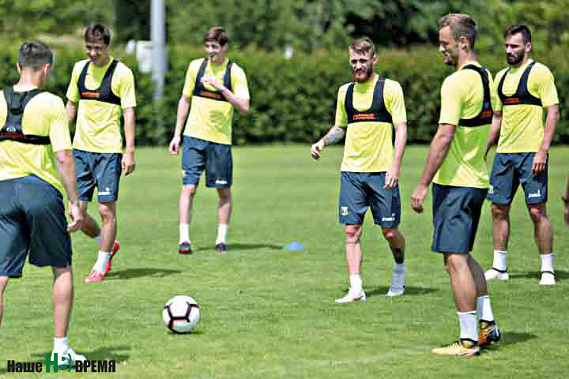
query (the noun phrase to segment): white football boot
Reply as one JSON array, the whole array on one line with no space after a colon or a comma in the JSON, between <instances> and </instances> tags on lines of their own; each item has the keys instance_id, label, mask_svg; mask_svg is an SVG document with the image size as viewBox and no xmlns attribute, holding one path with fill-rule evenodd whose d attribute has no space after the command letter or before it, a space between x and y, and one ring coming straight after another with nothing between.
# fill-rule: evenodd
<instances>
[{"instance_id":1,"label":"white football boot","mask_svg":"<svg viewBox=\"0 0 569 379\"><path fill-rule=\"evenodd\" d=\"M336 303L346 303L358 301L366 302L367 299L364 290L362 289L359 291L354 291L351 287L347 294L343 297L335 300Z\"/></svg>"}]
</instances>

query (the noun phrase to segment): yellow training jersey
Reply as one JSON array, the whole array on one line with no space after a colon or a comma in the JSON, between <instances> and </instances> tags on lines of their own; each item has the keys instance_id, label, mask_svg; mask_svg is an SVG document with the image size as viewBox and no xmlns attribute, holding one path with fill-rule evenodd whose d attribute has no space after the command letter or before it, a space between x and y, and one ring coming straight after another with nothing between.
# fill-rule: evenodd
<instances>
[{"instance_id":1,"label":"yellow training jersey","mask_svg":"<svg viewBox=\"0 0 569 379\"><path fill-rule=\"evenodd\" d=\"M524 104L510 105L504 106L500 100L497 110L502 111L502 120L497 152L504 153L537 152L543 142L544 134L544 108L559 103L558 96L552 73L545 65L536 62L529 73L527 84L529 94L541 100L541 106ZM533 61L529 60L525 65L501 70L496 76L494 83L496 90L505 74L502 90L505 96L511 96L515 94L520 84L520 80L525 70Z\"/></svg>"},{"instance_id":2,"label":"yellow training jersey","mask_svg":"<svg viewBox=\"0 0 569 379\"><path fill-rule=\"evenodd\" d=\"M51 144L47 145L34 145L8 140L0 141L0 180L9 180L34 175L51 184L63 194L63 187L60 181L53 152L64 150L72 150L67 118L63 102L59 97L47 92L42 92L30 100L24 110L22 121L22 133L41 136L49 136ZM0 127L4 126L7 116L7 106L3 91L0 91ZM37 88L32 86L14 86L14 92L25 92Z\"/></svg>"},{"instance_id":3,"label":"yellow training jersey","mask_svg":"<svg viewBox=\"0 0 569 379\"><path fill-rule=\"evenodd\" d=\"M94 100L81 100L78 85L78 79L84 67L90 60L83 60L75 63L66 96L71 101L78 104L76 128L73 144L73 149L99 153L122 153L122 139L120 129L121 125L122 109L135 107L136 103L134 77L132 71L122 63L118 63L112 77L111 87L113 94L120 98L120 105ZM85 82L86 89L95 90L100 87L106 72L114 60L111 56L109 63L103 67L99 67L91 63L88 67Z\"/></svg>"},{"instance_id":4,"label":"yellow training jersey","mask_svg":"<svg viewBox=\"0 0 569 379\"><path fill-rule=\"evenodd\" d=\"M467 64L481 65L477 62L466 62L460 69L446 78L441 87L441 108L439 124L449 124L457 127L447 155L434 177L433 182L442 185L463 187L488 188L489 184L488 168L484 160L485 147L491 126L491 122L485 125L470 127L460 125L460 119L470 119L476 117L482 110L484 94L481 74L471 69L463 69ZM491 104L494 110L498 106L499 100L493 85L491 76L488 71Z\"/></svg>"},{"instance_id":5,"label":"yellow training jersey","mask_svg":"<svg viewBox=\"0 0 569 379\"><path fill-rule=\"evenodd\" d=\"M393 149L392 130L394 125L407 121L405 106L402 88L398 82L388 79L384 79L383 96L383 102L392 119L392 123L386 122L358 122L348 123L348 115L346 111L346 95L351 82L341 86L339 90L336 110L335 125L343 128L347 128L343 159L340 171L357 172L379 172L386 171L391 167L393 160ZM356 111L364 112L372 106L375 87L379 78L376 74L374 79L364 83L355 83L353 90L353 106Z\"/></svg>"},{"instance_id":6,"label":"yellow training jersey","mask_svg":"<svg viewBox=\"0 0 569 379\"><path fill-rule=\"evenodd\" d=\"M185 126L184 135L193 137L217 143L230 145L232 142L232 123L234 108L230 102L217 100L210 98L199 96L193 96L196 81L200 67L205 60L202 58L190 62L186 75L183 91L183 96L191 99L191 103L190 112ZM250 98L246 76L243 69L233 62L230 67L231 83L231 90L235 96L244 99ZM222 64L218 66L208 62L203 76L214 76L219 83L223 83L226 69L229 62L227 58ZM205 84L205 88L208 92L216 94L217 90L211 86Z\"/></svg>"}]
</instances>

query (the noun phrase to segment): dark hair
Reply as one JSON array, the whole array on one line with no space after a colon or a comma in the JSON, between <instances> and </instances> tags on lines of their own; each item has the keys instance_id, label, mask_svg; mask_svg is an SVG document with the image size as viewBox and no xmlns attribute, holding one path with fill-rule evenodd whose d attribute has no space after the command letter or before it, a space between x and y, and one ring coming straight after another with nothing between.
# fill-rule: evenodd
<instances>
[{"instance_id":1,"label":"dark hair","mask_svg":"<svg viewBox=\"0 0 569 379\"><path fill-rule=\"evenodd\" d=\"M21 69L30 68L37 72L40 69L42 65L47 63L52 64L53 62L53 53L51 49L46 44L39 41L32 40L34 41L27 41L22 44L19 50L19 64Z\"/></svg>"},{"instance_id":2,"label":"dark hair","mask_svg":"<svg viewBox=\"0 0 569 379\"><path fill-rule=\"evenodd\" d=\"M375 49L373 41L370 38L366 37L362 37L353 41L350 46L350 50L351 50L356 53L361 54L367 54L371 52L371 58L375 57Z\"/></svg>"},{"instance_id":3,"label":"dark hair","mask_svg":"<svg viewBox=\"0 0 569 379\"><path fill-rule=\"evenodd\" d=\"M204 38L204 42L211 42L213 41L218 43L222 46L226 45L229 41L229 39L226 32L224 28L219 26L212 26L208 31Z\"/></svg>"},{"instance_id":4,"label":"dark hair","mask_svg":"<svg viewBox=\"0 0 569 379\"><path fill-rule=\"evenodd\" d=\"M531 33L529 29L526 25L513 25L506 29L505 34L504 32L504 37L507 38L516 34L521 33L524 44L531 43Z\"/></svg>"},{"instance_id":5,"label":"dark hair","mask_svg":"<svg viewBox=\"0 0 569 379\"><path fill-rule=\"evenodd\" d=\"M111 35L109 29L105 26L101 24L92 24L94 25L89 25L86 29L84 34L84 38L85 42L102 42L106 45L109 45L111 40Z\"/></svg>"},{"instance_id":6,"label":"dark hair","mask_svg":"<svg viewBox=\"0 0 569 379\"><path fill-rule=\"evenodd\" d=\"M473 18L469 14L455 13L450 13L440 18L438 24L440 29L446 26L450 26L451 35L456 42L459 38L463 36L467 38L470 49L474 49L475 44L477 37L477 25Z\"/></svg>"}]
</instances>

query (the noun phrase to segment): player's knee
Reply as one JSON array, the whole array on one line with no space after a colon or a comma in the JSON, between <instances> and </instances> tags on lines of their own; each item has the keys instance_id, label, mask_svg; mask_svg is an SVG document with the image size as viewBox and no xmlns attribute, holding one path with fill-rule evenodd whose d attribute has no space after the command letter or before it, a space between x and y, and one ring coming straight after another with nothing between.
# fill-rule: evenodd
<instances>
[{"instance_id":1,"label":"player's knee","mask_svg":"<svg viewBox=\"0 0 569 379\"><path fill-rule=\"evenodd\" d=\"M502 206L503 205L492 204L491 210L492 216L495 219L505 219L508 217L509 211L508 207Z\"/></svg>"},{"instance_id":2,"label":"player's knee","mask_svg":"<svg viewBox=\"0 0 569 379\"><path fill-rule=\"evenodd\" d=\"M543 221L547 219L547 217L545 211L542 207L530 207L529 210L530 217L534 223L538 223Z\"/></svg>"},{"instance_id":3,"label":"player's knee","mask_svg":"<svg viewBox=\"0 0 569 379\"><path fill-rule=\"evenodd\" d=\"M192 197L196 194L197 190L197 186L195 185L184 185L181 192L182 196L189 197L191 198Z\"/></svg>"},{"instance_id":4,"label":"player's knee","mask_svg":"<svg viewBox=\"0 0 569 379\"><path fill-rule=\"evenodd\" d=\"M360 225L346 225L345 232L345 236L347 244L348 243L357 243L361 234L362 229Z\"/></svg>"},{"instance_id":5,"label":"player's knee","mask_svg":"<svg viewBox=\"0 0 569 379\"><path fill-rule=\"evenodd\" d=\"M395 230L392 228L382 228L382 233L384 238L388 241L390 241L394 240L395 236Z\"/></svg>"},{"instance_id":6,"label":"player's knee","mask_svg":"<svg viewBox=\"0 0 569 379\"><path fill-rule=\"evenodd\" d=\"M109 207L105 205L101 204L99 206L99 211L103 223L115 223L116 221L116 216L114 210Z\"/></svg>"}]
</instances>

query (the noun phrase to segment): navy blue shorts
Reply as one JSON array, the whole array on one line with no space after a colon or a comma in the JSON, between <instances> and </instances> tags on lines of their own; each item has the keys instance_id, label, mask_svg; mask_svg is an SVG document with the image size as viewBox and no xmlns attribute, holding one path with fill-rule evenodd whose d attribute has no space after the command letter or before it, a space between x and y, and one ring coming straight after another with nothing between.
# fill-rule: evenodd
<instances>
[{"instance_id":1,"label":"navy blue shorts","mask_svg":"<svg viewBox=\"0 0 569 379\"><path fill-rule=\"evenodd\" d=\"M97 153L78 150L73 150L73 154L76 167L77 184L78 196L79 200L91 202L95 187L97 188L98 196L99 203L116 202L118 198L119 186L121 171L122 154L118 153Z\"/></svg>"},{"instance_id":2,"label":"navy blue shorts","mask_svg":"<svg viewBox=\"0 0 569 379\"><path fill-rule=\"evenodd\" d=\"M50 184L35 176L31 175L20 179L0 181L0 236L0 275L15 278L21 277L26 258L29 253L29 262L37 266L55 266L64 267L70 265L72 253L70 236L67 230L67 222L61 193Z\"/></svg>"},{"instance_id":3,"label":"navy blue shorts","mask_svg":"<svg viewBox=\"0 0 569 379\"><path fill-rule=\"evenodd\" d=\"M433 195L433 213L434 233L432 247L433 252L446 253L468 253L472 250L483 204L487 193L487 189L465 187L445 186L434 183L432 191Z\"/></svg>"},{"instance_id":4,"label":"navy blue shorts","mask_svg":"<svg viewBox=\"0 0 569 379\"><path fill-rule=\"evenodd\" d=\"M206 174L206 186L219 189L223 189L230 188L232 184L232 171L233 167L232 158L231 145L221 144L187 136L183 136L183 142L182 161L183 183L185 185L198 184L202 173L205 168Z\"/></svg>"},{"instance_id":5,"label":"navy blue shorts","mask_svg":"<svg viewBox=\"0 0 569 379\"><path fill-rule=\"evenodd\" d=\"M376 225L387 228L393 228L397 227L400 221L401 211L401 204L398 184L392 189L383 189L386 172L367 173L345 172L341 172L341 180L339 210L339 221L343 224L349 224L362 225L368 207L370 207Z\"/></svg>"},{"instance_id":6,"label":"navy blue shorts","mask_svg":"<svg viewBox=\"0 0 569 379\"><path fill-rule=\"evenodd\" d=\"M494 158L492 171L490 179L490 187L487 199L493 203L505 205L511 203L520 184L521 184L524 191L526 204L538 204L547 202L548 182L548 167L547 162L544 170L536 175L532 174L531 169L535 153L497 153Z\"/></svg>"}]
</instances>

